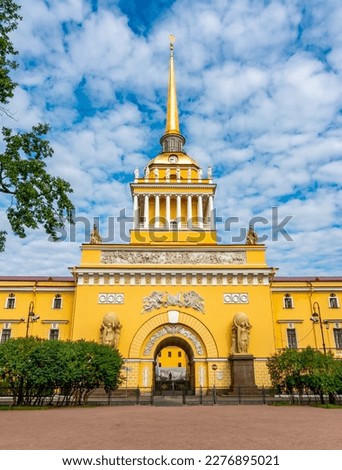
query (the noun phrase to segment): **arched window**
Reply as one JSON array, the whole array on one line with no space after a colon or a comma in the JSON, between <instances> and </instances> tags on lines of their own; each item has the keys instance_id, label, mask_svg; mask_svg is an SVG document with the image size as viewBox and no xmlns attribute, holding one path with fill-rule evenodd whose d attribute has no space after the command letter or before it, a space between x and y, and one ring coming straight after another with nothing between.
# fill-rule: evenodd
<instances>
[{"instance_id":1,"label":"arched window","mask_svg":"<svg viewBox=\"0 0 342 470\"><path fill-rule=\"evenodd\" d=\"M285 294L283 302L283 307L286 309L290 309L294 308L294 306L293 299L291 295L287 293L288 294Z\"/></svg>"},{"instance_id":2,"label":"arched window","mask_svg":"<svg viewBox=\"0 0 342 470\"><path fill-rule=\"evenodd\" d=\"M337 294L331 293L329 297L329 308L339 308L339 304L338 299L336 295Z\"/></svg>"},{"instance_id":3,"label":"arched window","mask_svg":"<svg viewBox=\"0 0 342 470\"><path fill-rule=\"evenodd\" d=\"M61 309L62 307L62 298L60 294L56 294L55 298L54 296L53 304L52 308L55 309Z\"/></svg>"},{"instance_id":4,"label":"arched window","mask_svg":"<svg viewBox=\"0 0 342 470\"><path fill-rule=\"evenodd\" d=\"M16 304L16 301L15 294L11 293L8 297L6 303L6 307L4 308L10 309L14 309Z\"/></svg>"}]
</instances>

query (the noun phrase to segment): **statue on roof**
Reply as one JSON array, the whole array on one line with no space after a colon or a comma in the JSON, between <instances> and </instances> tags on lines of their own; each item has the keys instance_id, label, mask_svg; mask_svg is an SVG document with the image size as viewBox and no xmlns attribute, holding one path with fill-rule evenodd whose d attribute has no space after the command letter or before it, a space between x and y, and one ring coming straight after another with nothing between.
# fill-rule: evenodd
<instances>
[{"instance_id":1,"label":"statue on roof","mask_svg":"<svg viewBox=\"0 0 342 470\"><path fill-rule=\"evenodd\" d=\"M102 239L98 231L96 224L94 224L93 229L90 236L90 244L98 244L102 243Z\"/></svg>"},{"instance_id":2,"label":"statue on roof","mask_svg":"<svg viewBox=\"0 0 342 470\"><path fill-rule=\"evenodd\" d=\"M258 236L254 229L252 225L249 225L249 229L247 234L246 237L246 244L249 245L253 245L257 244L258 238Z\"/></svg>"}]
</instances>

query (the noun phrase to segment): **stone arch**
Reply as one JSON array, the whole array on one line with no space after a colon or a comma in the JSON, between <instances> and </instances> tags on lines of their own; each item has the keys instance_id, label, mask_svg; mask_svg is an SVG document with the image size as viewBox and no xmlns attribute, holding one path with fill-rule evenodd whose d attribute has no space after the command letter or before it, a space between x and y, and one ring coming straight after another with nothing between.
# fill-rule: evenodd
<instances>
[{"instance_id":1,"label":"stone arch","mask_svg":"<svg viewBox=\"0 0 342 470\"><path fill-rule=\"evenodd\" d=\"M205 350L202 357L218 357L218 349L213 336L206 326L199 320L195 317L189 314L174 310L170 310L163 313L157 314L145 322L136 333L130 345L128 358L138 358L143 356L143 349L148 340L157 329L165 325L182 325L193 331L203 345ZM152 349L150 354L153 356Z\"/></svg>"}]
</instances>

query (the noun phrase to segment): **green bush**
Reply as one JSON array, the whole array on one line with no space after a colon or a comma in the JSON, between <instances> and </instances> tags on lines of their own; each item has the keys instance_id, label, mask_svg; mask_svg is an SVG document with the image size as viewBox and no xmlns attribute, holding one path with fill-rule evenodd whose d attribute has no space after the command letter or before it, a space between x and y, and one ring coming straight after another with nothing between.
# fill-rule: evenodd
<instances>
[{"instance_id":1,"label":"green bush","mask_svg":"<svg viewBox=\"0 0 342 470\"><path fill-rule=\"evenodd\" d=\"M308 346L305 350L299 351L292 349L287 349L269 358L267 364L273 388L277 393L282 393L291 395L296 394L302 395L305 393L319 395L323 404L325 395L329 396L329 402L334 403L336 394L342 393L342 361L336 359L329 353L326 355Z\"/></svg>"},{"instance_id":2,"label":"green bush","mask_svg":"<svg viewBox=\"0 0 342 470\"><path fill-rule=\"evenodd\" d=\"M95 389L101 386L107 391L116 389L120 383L120 372L123 362L122 358L117 350L113 349L108 346L82 340L74 342L70 341L50 341L30 337L26 338L11 339L0 345L0 386L9 390L13 397L13 405L39 405L43 403L72 404L81 404L86 403L89 394Z\"/></svg>"}]
</instances>

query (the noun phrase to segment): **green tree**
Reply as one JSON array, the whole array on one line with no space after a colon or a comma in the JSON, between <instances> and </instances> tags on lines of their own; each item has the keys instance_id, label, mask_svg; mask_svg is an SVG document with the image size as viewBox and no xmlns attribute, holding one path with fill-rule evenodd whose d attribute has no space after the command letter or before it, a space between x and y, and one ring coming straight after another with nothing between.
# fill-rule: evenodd
<instances>
[{"instance_id":1,"label":"green tree","mask_svg":"<svg viewBox=\"0 0 342 470\"><path fill-rule=\"evenodd\" d=\"M19 12L20 7L11 0L0 0L0 103L5 104L9 104L9 99L13 97L14 90L17 84L10 78L10 72L18 67L17 63L12 57L18 54L9 38L10 33L17 28L18 23L21 19ZM0 111L5 112L5 108L0 107Z\"/></svg>"},{"instance_id":2,"label":"green tree","mask_svg":"<svg viewBox=\"0 0 342 470\"><path fill-rule=\"evenodd\" d=\"M70 184L61 178L52 176L47 172L45 160L53 155L53 150L45 137L49 130L49 126L45 124L39 124L32 127L31 132L15 132L8 128L2 128L2 142L4 150L0 155L0 192L8 201L7 217L14 233L22 238L26 237L26 229L38 229L41 225L54 241L58 239L57 229L64 226L66 220L72 223L72 214L74 207L68 196L72 191ZM9 114L5 107L13 95L16 84L10 76L10 72L17 68L18 64L13 58L17 53L10 39L9 34L16 29L21 18L18 12L20 7L11 0L0 0L0 106L0 112ZM0 230L0 251L4 251L6 238L6 230Z\"/></svg>"},{"instance_id":3,"label":"green tree","mask_svg":"<svg viewBox=\"0 0 342 470\"><path fill-rule=\"evenodd\" d=\"M44 340L31 337L11 339L0 345L0 386L9 390L13 397L13 405L39 405L43 403L56 403L60 405L68 405L73 404L78 405L86 403L90 393L95 389L101 386L107 391L116 389L121 382L120 371L123 365L123 361L118 351L108 346L82 340L74 342L70 341L56 341ZM54 400L58 396L58 401Z\"/></svg>"},{"instance_id":4,"label":"green tree","mask_svg":"<svg viewBox=\"0 0 342 470\"><path fill-rule=\"evenodd\" d=\"M294 394L299 394L300 396L304 393L319 395L322 403L325 401L325 396L329 396L329 402L334 403L336 394L342 393L342 361L336 359L330 354L326 355L308 346L305 350L299 351L292 349L287 349L279 353L272 356L267 363L273 388L277 393Z\"/></svg>"}]
</instances>

